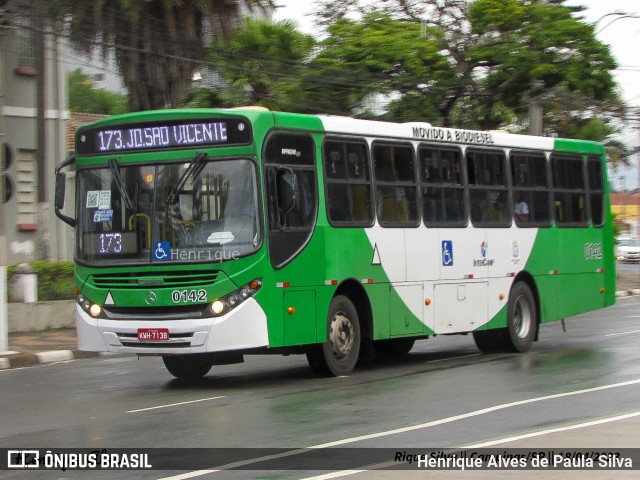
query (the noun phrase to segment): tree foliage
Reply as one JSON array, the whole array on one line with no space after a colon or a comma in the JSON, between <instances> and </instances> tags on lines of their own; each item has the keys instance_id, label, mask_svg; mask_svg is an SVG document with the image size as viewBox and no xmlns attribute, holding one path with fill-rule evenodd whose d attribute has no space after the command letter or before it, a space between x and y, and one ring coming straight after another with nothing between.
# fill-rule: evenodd
<instances>
[{"instance_id":1,"label":"tree foliage","mask_svg":"<svg viewBox=\"0 0 640 480\"><path fill-rule=\"evenodd\" d=\"M204 56L203 38L206 30L215 36L228 37L235 29L240 19L240 2L225 0L95 0L87 3L75 0L47 0L50 14L66 24L73 46L87 53L98 47L105 53L113 48L119 70L129 94L131 110L135 111L178 106L191 83L193 71L202 63ZM272 0L241 0L245 5L263 8L272 5Z\"/></svg>"},{"instance_id":2,"label":"tree foliage","mask_svg":"<svg viewBox=\"0 0 640 480\"><path fill-rule=\"evenodd\" d=\"M393 85L402 96L393 102L387 115L403 120L410 119L422 109L429 116L438 111L438 118L432 121L443 126L453 125L480 128L496 128L524 115L528 109L529 102L561 87L595 103L607 101L616 104L615 85L611 72L616 66L607 46L596 40L593 26L583 22L574 15L580 9L565 7L562 0L547 1L541 0L385 0L372 6L368 2L324 0L317 13L322 14L329 38L323 44L332 51L364 49L372 39L378 43L367 50L369 57L353 71L361 73L363 65L379 65L396 54L398 63L390 73L403 70L418 74L412 77L413 89L407 85ZM377 18L387 17L386 22L397 22L406 26L403 32L414 32L404 39L408 46L434 44L433 50L447 60L446 64L431 62L429 71L421 72L414 69L416 57L424 55L425 51L411 57L405 56L406 46L395 42L396 34L387 29L385 41L379 38L380 29L372 19L371 8L378 8ZM363 20L349 22L360 27L359 37L342 35L337 27L345 23L348 14L355 9ZM621 111L619 100L612 114ZM336 55L336 63L345 61ZM385 73L382 68L372 73Z\"/></svg>"},{"instance_id":3,"label":"tree foliage","mask_svg":"<svg viewBox=\"0 0 640 480\"><path fill-rule=\"evenodd\" d=\"M87 50L100 46L103 50L114 49L119 68L130 94L131 110L183 105L202 106L224 106L249 103L275 109L311 113L319 112L381 118L398 121L428 121L437 125L479 129L508 128L517 132L526 128L528 107L534 101L544 106L546 133L606 141L616 132L612 119L624 116L624 106L617 94L612 72L616 65L607 46L596 40L594 26L579 19L580 7L570 7L560 0L319 0L317 12L325 29L323 40L316 43L313 38L296 31L294 23L240 19L240 3L261 7L273 6L274 0L97 0L88 3L69 0L47 0L53 11L66 20L73 43ZM226 88L206 89L192 86L192 72L204 64L226 78ZM629 153L612 141L610 159L627 158ZM391 100L382 110L370 101L384 97Z\"/></svg>"},{"instance_id":4,"label":"tree foliage","mask_svg":"<svg viewBox=\"0 0 640 480\"><path fill-rule=\"evenodd\" d=\"M469 16L475 41L468 50L469 56L478 67L484 69L482 81L495 99L500 99L511 108L526 104L531 97L540 96L561 84L570 92L575 92L594 101L601 101L613 95L615 83L611 73L616 67L608 47L596 39L593 26L580 21L572 15L572 10L564 6L539 2L525 2L517 0L477 0L469 7ZM500 10L504 15L497 15Z\"/></svg>"},{"instance_id":5,"label":"tree foliage","mask_svg":"<svg viewBox=\"0 0 640 480\"><path fill-rule=\"evenodd\" d=\"M262 106L276 110L287 110L290 105L289 101L300 88L300 71L304 62L310 55L315 42L313 37L298 32L294 23L290 21L274 22L245 18L234 35L228 39L220 38L212 45L207 56L211 68L221 72L231 88L228 94L236 103Z\"/></svg>"},{"instance_id":6,"label":"tree foliage","mask_svg":"<svg viewBox=\"0 0 640 480\"><path fill-rule=\"evenodd\" d=\"M68 77L69 93L69 108L70 112L100 114L110 115L128 112L128 101L127 96L101 88L96 88L92 79L80 69L76 69L70 73Z\"/></svg>"},{"instance_id":7,"label":"tree foliage","mask_svg":"<svg viewBox=\"0 0 640 480\"><path fill-rule=\"evenodd\" d=\"M431 29L428 35L422 35L420 24L397 20L380 11L366 12L362 19L357 21L344 18L339 19L327 27L328 37L320 44L321 50L313 64L327 68L349 72L353 80L350 84L352 92L356 92L356 98L363 100L372 94L423 95L433 89L451 88L455 76L447 57L441 53L440 43L441 32Z\"/></svg>"}]
</instances>

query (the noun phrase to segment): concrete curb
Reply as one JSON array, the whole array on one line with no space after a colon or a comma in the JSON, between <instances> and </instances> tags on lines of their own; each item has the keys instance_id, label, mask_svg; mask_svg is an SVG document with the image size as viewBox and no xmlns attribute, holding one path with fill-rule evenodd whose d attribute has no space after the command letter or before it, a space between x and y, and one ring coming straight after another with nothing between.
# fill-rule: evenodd
<instances>
[{"instance_id":1,"label":"concrete curb","mask_svg":"<svg viewBox=\"0 0 640 480\"><path fill-rule=\"evenodd\" d=\"M0 370L14 368L23 367L67 361L84 358L89 358L102 356L102 352L88 352L72 350L59 350L55 351L46 351L34 353L26 352L21 352L0 357Z\"/></svg>"}]
</instances>

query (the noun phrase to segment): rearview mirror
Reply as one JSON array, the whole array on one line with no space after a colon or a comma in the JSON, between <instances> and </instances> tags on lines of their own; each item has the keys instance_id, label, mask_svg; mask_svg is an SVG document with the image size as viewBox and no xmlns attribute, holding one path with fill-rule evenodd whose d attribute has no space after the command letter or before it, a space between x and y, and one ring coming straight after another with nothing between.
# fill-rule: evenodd
<instances>
[{"instance_id":1,"label":"rearview mirror","mask_svg":"<svg viewBox=\"0 0 640 480\"><path fill-rule=\"evenodd\" d=\"M61 210L64 206L65 200L65 196L66 174L63 172L58 172L56 176L55 189L55 205L56 209Z\"/></svg>"},{"instance_id":2,"label":"rearview mirror","mask_svg":"<svg viewBox=\"0 0 640 480\"><path fill-rule=\"evenodd\" d=\"M285 215L291 212L295 208L298 203L298 180L296 175L291 171L286 171L286 173L282 173L278 175L278 206L280 211Z\"/></svg>"},{"instance_id":3,"label":"rearview mirror","mask_svg":"<svg viewBox=\"0 0 640 480\"><path fill-rule=\"evenodd\" d=\"M60 170L75 163L75 156L71 153L55 170L56 181L55 182L55 192L54 206L55 214L64 222L72 227L76 227L76 219L70 217L62 213L61 211L64 206L65 201L66 181L66 174Z\"/></svg>"}]
</instances>

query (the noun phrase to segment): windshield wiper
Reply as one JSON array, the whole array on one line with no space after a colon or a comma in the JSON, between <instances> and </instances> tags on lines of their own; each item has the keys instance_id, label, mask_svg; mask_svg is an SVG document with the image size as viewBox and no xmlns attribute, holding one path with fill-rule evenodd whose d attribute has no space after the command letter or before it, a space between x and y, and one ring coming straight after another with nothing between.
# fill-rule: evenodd
<instances>
[{"instance_id":1,"label":"windshield wiper","mask_svg":"<svg viewBox=\"0 0 640 480\"><path fill-rule=\"evenodd\" d=\"M207 153L199 152L194 159L187 169L182 175L177 183L170 193L168 197L168 204L171 205L174 203L176 197L190 176L193 176L193 178L197 178L197 177L205 167L207 157L208 157Z\"/></svg>"},{"instance_id":2,"label":"windshield wiper","mask_svg":"<svg viewBox=\"0 0 640 480\"><path fill-rule=\"evenodd\" d=\"M111 170L114 181L120 193L121 197L124 202L126 208L133 210L133 203L130 198L125 186L121 175L120 174L116 159L113 158L108 160L110 170Z\"/></svg>"}]
</instances>

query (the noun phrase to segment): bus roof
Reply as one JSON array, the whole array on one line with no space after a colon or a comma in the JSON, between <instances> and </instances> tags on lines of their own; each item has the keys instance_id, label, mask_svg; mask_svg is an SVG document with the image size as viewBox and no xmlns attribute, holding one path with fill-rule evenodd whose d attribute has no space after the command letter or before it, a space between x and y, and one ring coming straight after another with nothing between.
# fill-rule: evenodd
<instances>
[{"instance_id":1,"label":"bus roof","mask_svg":"<svg viewBox=\"0 0 640 480\"><path fill-rule=\"evenodd\" d=\"M274 124L282 128L300 128L300 124L307 124L314 119L320 121L323 129L327 134L356 135L370 137L424 141L431 141L445 144L474 146L512 148L553 151L551 150L579 151L602 154L605 150L601 144L594 142L515 134L495 130L487 131L439 127L425 122L412 122L400 123L359 119L343 116L299 114L273 111L263 108L244 107L240 108L200 109L196 108L146 111L130 113L108 117L80 127L79 131L99 125L110 125L167 119L172 118L178 119L199 118L220 114L245 117L252 122L266 116L272 116Z\"/></svg>"}]
</instances>

